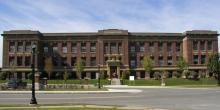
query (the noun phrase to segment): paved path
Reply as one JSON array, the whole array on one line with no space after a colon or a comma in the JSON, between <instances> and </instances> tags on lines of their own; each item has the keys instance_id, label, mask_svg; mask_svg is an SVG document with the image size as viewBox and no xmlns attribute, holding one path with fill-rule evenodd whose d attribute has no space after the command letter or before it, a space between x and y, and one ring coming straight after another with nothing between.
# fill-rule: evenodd
<instances>
[{"instance_id":1,"label":"paved path","mask_svg":"<svg viewBox=\"0 0 220 110\"><path fill-rule=\"evenodd\" d=\"M220 88L165 88L141 88L142 92L130 93L129 92L123 93L105 93L99 94L101 93L79 94L38 94L36 95L38 103L40 104L51 103L80 103L93 104L116 105L122 105L136 107L142 107L159 108L175 110L219 110L220 106ZM30 101L31 94L0 94L0 103L3 104L28 104Z\"/></svg>"}]
</instances>

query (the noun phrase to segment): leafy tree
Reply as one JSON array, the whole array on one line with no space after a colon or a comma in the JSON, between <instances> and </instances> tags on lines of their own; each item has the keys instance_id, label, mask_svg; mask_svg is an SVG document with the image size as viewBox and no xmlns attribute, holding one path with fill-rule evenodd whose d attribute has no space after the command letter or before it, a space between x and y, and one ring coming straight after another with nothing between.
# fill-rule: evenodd
<instances>
[{"instance_id":1,"label":"leafy tree","mask_svg":"<svg viewBox=\"0 0 220 110\"><path fill-rule=\"evenodd\" d=\"M80 59L78 59L75 64L76 72L79 79L81 79L81 72L84 70L85 66L85 62Z\"/></svg>"},{"instance_id":2,"label":"leafy tree","mask_svg":"<svg viewBox=\"0 0 220 110\"><path fill-rule=\"evenodd\" d=\"M153 68L153 62L149 56L145 56L142 63L144 65L142 65L146 73L146 75L149 75L150 71L151 72Z\"/></svg>"},{"instance_id":3,"label":"leafy tree","mask_svg":"<svg viewBox=\"0 0 220 110\"><path fill-rule=\"evenodd\" d=\"M208 58L208 61L207 68L209 71L210 72L217 75L218 83L219 87L220 85L220 70L218 69L220 69L219 65L220 67L219 57L218 53L214 53L214 52L210 54Z\"/></svg>"},{"instance_id":4,"label":"leafy tree","mask_svg":"<svg viewBox=\"0 0 220 110\"><path fill-rule=\"evenodd\" d=\"M179 73L182 74L184 70L186 70L188 68L188 64L185 59L181 56L182 57L179 57L176 63L177 63L177 66ZM179 75L179 77L180 76L182 75Z\"/></svg>"},{"instance_id":5,"label":"leafy tree","mask_svg":"<svg viewBox=\"0 0 220 110\"><path fill-rule=\"evenodd\" d=\"M52 57L49 57L45 59L45 70L48 74L49 80L50 80L51 73L53 69L53 66Z\"/></svg>"}]
</instances>

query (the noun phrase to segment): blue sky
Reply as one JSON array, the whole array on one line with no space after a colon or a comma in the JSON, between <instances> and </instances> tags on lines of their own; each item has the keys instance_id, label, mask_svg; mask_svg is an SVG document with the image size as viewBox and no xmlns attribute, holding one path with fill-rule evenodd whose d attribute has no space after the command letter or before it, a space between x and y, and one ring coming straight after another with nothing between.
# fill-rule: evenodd
<instances>
[{"instance_id":1,"label":"blue sky","mask_svg":"<svg viewBox=\"0 0 220 110\"><path fill-rule=\"evenodd\" d=\"M200 29L211 30L215 30L220 32L220 16L219 12L220 8L220 0L0 0L0 33L6 30L15 30L22 29L35 30L39 30L42 32L75 32L96 31L102 29L114 28L123 29L127 30L131 32L183 32L187 30L196 30ZM2 48L0 49L0 68L2 65ZM2 46L2 37L0 37L0 42L1 48Z\"/></svg>"}]
</instances>

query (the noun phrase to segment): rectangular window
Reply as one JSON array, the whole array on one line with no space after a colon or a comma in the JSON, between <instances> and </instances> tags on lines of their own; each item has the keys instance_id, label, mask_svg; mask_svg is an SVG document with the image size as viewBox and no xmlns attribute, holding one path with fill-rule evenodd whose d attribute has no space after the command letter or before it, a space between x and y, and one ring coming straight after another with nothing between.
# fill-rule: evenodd
<instances>
[{"instance_id":1,"label":"rectangular window","mask_svg":"<svg viewBox=\"0 0 220 110\"><path fill-rule=\"evenodd\" d=\"M54 66L58 66L59 62L58 58L55 56L52 58L52 61Z\"/></svg>"},{"instance_id":2,"label":"rectangular window","mask_svg":"<svg viewBox=\"0 0 220 110\"><path fill-rule=\"evenodd\" d=\"M62 46L62 51L63 53L67 53L67 43L63 43Z\"/></svg>"},{"instance_id":3,"label":"rectangular window","mask_svg":"<svg viewBox=\"0 0 220 110\"><path fill-rule=\"evenodd\" d=\"M73 53L77 53L77 44L76 43L72 43L71 48L71 52Z\"/></svg>"},{"instance_id":4,"label":"rectangular window","mask_svg":"<svg viewBox=\"0 0 220 110\"><path fill-rule=\"evenodd\" d=\"M62 57L62 66L67 66L68 62L67 64L67 57Z\"/></svg>"},{"instance_id":5,"label":"rectangular window","mask_svg":"<svg viewBox=\"0 0 220 110\"><path fill-rule=\"evenodd\" d=\"M9 52L14 53L15 51L15 42L10 42L9 45Z\"/></svg>"},{"instance_id":6,"label":"rectangular window","mask_svg":"<svg viewBox=\"0 0 220 110\"><path fill-rule=\"evenodd\" d=\"M161 41L158 46L159 52L162 52L163 50L163 43Z\"/></svg>"},{"instance_id":7,"label":"rectangular window","mask_svg":"<svg viewBox=\"0 0 220 110\"><path fill-rule=\"evenodd\" d=\"M71 60L71 65L74 66L75 66L76 61L76 57L72 57Z\"/></svg>"},{"instance_id":8,"label":"rectangular window","mask_svg":"<svg viewBox=\"0 0 220 110\"><path fill-rule=\"evenodd\" d=\"M45 46L44 49L44 53L48 53L48 51L49 51L47 46Z\"/></svg>"},{"instance_id":9,"label":"rectangular window","mask_svg":"<svg viewBox=\"0 0 220 110\"><path fill-rule=\"evenodd\" d=\"M208 47L208 50L212 50L212 41L208 41L208 45L207 43Z\"/></svg>"},{"instance_id":10,"label":"rectangular window","mask_svg":"<svg viewBox=\"0 0 220 110\"><path fill-rule=\"evenodd\" d=\"M173 43L169 42L167 44L167 50L168 52L172 52L172 44Z\"/></svg>"},{"instance_id":11,"label":"rectangular window","mask_svg":"<svg viewBox=\"0 0 220 110\"><path fill-rule=\"evenodd\" d=\"M198 55L193 55L193 60L194 64L198 64Z\"/></svg>"},{"instance_id":12,"label":"rectangular window","mask_svg":"<svg viewBox=\"0 0 220 110\"><path fill-rule=\"evenodd\" d=\"M198 50L198 41L193 41L193 50Z\"/></svg>"},{"instance_id":13,"label":"rectangular window","mask_svg":"<svg viewBox=\"0 0 220 110\"><path fill-rule=\"evenodd\" d=\"M23 52L23 42L18 42L17 52L18 51L19 52Z\"/></svg>"},{"instance_id":14,"label":"rectangular window","mask_svg":"<svg viewBox=\"0 0 220 110\"><path fill-rule=\"evenodd\" d=\"M31 64L31 57L29 56L25 56L25 66L30 66Z\"/></svg>"},{"instance_id":15,"label":"rectangular window","mask_svg":"<svg viewBox=\"0 0 220 110\"><path fill-rule=\"evenodd\" d=\"M120 42L118 45L118 53L121 53L119 54L123 53L122 50L122 44Z\"/></svg>"},{"instance_id":16,"label":"rectangular window","mask_svg":"<svg viewBox=\"0 0 220 110\"><path fill-rule=\"evenodd\" d=\"M53 45L53 52L58 52L58 45L59 44L55 43Z\"/></svg>"},{"instance_id":17,"label":"rectangular window","mask_svg":"<svg viewBox=\"0 0 220 110\"><path fill-rule=\"evenodd\" d=\"M159 57L159 63L158 61L159 65L159 66L163 66L164 64L164 62L163 57Z\"/></svg>"},{"instance_id":18,"label":"rectangular window","mask_svg":"<svg viewBox=\"0 0 220 110\"><path fill-rule=\"evenodd\" d=\"M81 57L81 61L85 64L83 65L86 66L86 57Z\"/></svg>"},{"instance_id":19,"label":"rectangular window","mask_svg":"<svg viewBox=\"0 0 220 110\"><path fill-rule=\"evenodd\" d=\"M96 43L91 43L90 50L90 52L96 52Z\"/></svg>"},{"instance_id":20,"label":"rectangular window","mask_svg":"<svg viewBox=\"0 0 220 110\"><path fill-rule=\"evenodd\" d=\"M91 62L90 66L96 66L96 57L91 57Z\"/></svg>"},{"instance_id":21,"label":"rectangular window","mask_svg":"<svg viewBox=\"0 0 220 110\"><path fill-rule=\"evenodd\" d=\"M140 58L140 66L143 67L143 62L144 60L143 59L145 58L141 57Z\"/></svg>"},{"instance_id":22,"label":"rectangular window","mask_svg":"<svg viewBox=\"0 0 220 110\"><path fill-rule=\"evenodd\" d=\"M31 42L26 42L25 49L26 52L31 52Z\"/></svg>"},{"instance_id":23,"label":"rectangular window","mask_svg":"<svg viewBox=\"0 0 220 110\"><path fill-rule=\"evenodd\" d=\"M134 60L130 60L130 64L131 68L135 68L136 66L136 61Z\"/></svg>"},{"instance_id":24,"label":"rectangular window","mask_svg":"<svg viewBox=\"0 0 220 110\"><path fill-rule=\"evenodd\" d=\"M176 51L179 52L180 52L181 48L181 43L177 42L176 45Z\"/></svg>"},{"instance_id":25,"label":"rectangular window","mask_svg":"<svg viewBox=\"0 0 220 110\"><path fill-rule=\"evenodd\" d=\"M116 54L117 53L116 44L117 43L111 43L110 46L110 50L111 54Z\"/></svg>"},{"instance_id":26,"label":"rectangular window","mask_svg":"<svg viewBox=\"0 0 220 110\"><path fill-rule=\"evenodd\" d=\"M206 55L201 55L201 64L205 64L206 60Z\"/></svg>"},{"instance_id":27,"label":"rectangular window","mask_svg":"<svg viewBox=\"0 0 220 110\"><path fill-rule=\"evenodd\" d=\"M149 51L151 54L154 53L154 44L155 43L151 42L149 44Z\"/></svg>"},{"instance_id":28,"label":"rectangular window","mask_svg":"<svg viewBox=\"0 0 220 110\"><path fill-rule=\"evenodd\" d=\"M135 52L135 46L131 46L130 48L130 52Z\"/></svg>"},{"instance_id":29,"label":"rectangular window","mask_svg":"<svg viewBox=\"0 0 220 110\"><path fill-rule=\"evenodd\" d=\"M166 59L169 59L167 61L167 65L172 65L173 64L172 57L173 56L170 56Z\"/></svg>"},{"instance_id":30,"label":"rectangular window","mask_svg":"<svg viewBox=\"0 0 220 110\"><path fill-rule=\"evenodd\" d=\"M9 59L9 66L15 66L15 60L14 56L10 56Z\"/></svg>"},{"instance_id":31,"label":"rectangular window","mask_svg":"<svg viewBox=\"0 0 220 110\"><path fill-rule=\"evenodd\" d=\"M108 43L105 43L104 46L104 53L107 54L108 52Z\"/></svg>"},{"instance_id":32,"label":"rectangular window","mask_svg":"<svg viewBox=\"0 0 220 110\"><path fill-rule=\"evenodd\" d=\"M81 52L86 52L86 43L81 43Z\"/></svg>"},{"instance_id":33,"label":"rectangular window","mask_svg":"<svg viewBox=\"0 0 220 110\"><path fill-rule=\"evenodd\" d=\"M200 41L200 48L201 50L205 50L205 41Z\"/></svg>"},{"instance_id":34,"label":"rectangular window","mask_svg":"<svg viewBox=\"0 0 220 110\"><path fill-rule=\"evenodd\" d=\"M22 66L22 56L18 56L17 59L17 66Z\"/></svg>"},{"instance_id":35,"label":"rectangular window","mask_svg":"<svg viewBox=\"0 0 220 110\"><path fill-rule=\"evenodd\" d=\"M140 52L144 52L145 48L144 47L144 43L142 41L140 44Z\"/></svg>"}]
</instances>

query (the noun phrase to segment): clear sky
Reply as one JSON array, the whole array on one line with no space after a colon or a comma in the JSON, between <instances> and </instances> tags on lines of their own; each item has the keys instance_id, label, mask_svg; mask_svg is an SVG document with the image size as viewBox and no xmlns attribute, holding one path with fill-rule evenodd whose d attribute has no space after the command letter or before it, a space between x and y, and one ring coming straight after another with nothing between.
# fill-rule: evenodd
<instances>
[{"instance_id":1,"label":"clear sky","mask_svg":"<svg viewBox=\"0 0 220 110\"><path fill-rule=\"evenodd\" d=\"M73 32L96 31L102 29L113 28L124 29L133 32L183 32L187 30L197 30L201 29L210 30L215 30L220 32L220 0L0 0L0 33L6 30L14 30L23 29L34 30L38 30L42 32ZM0 68L2 65L2 37L0 37Z\"/></svg>"}]
</instances>

